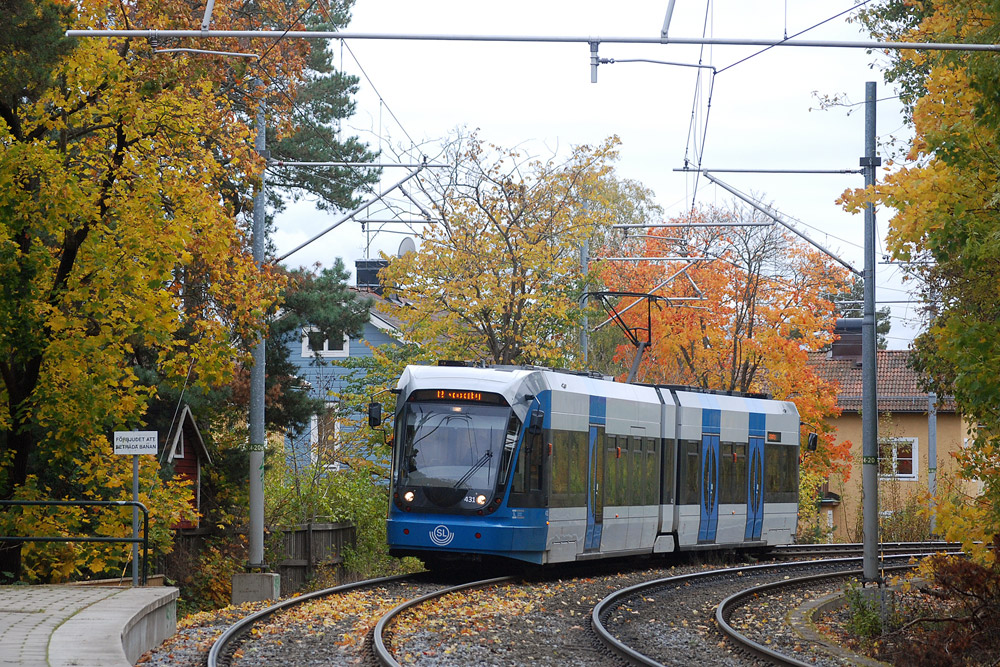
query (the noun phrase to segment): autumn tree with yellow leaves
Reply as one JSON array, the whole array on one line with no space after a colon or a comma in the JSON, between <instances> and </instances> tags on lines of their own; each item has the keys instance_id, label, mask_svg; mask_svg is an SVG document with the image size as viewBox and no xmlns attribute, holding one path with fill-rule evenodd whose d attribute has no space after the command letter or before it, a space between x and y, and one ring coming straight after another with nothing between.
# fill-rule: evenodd
<instances>
[{"instance_id":1,"label":"autumn tree with yellow leaves","mask_svg":"<svg viewBox=\"0 0 1000 667\"><path fill-rule=\"evenodd\" d=\"M907 151L888 164L882 177L872 188L847 191L842 198L846 210L860 212L868 202L893 210L887 242L894 259L910 264L926 303L926 328L913 342L913 360L929 391L951 396L967 422L973 424L967 446L957 453L960 483L940 485L937 499L925 499L927 514L935 514L938 533L947 540L963 543L963 556L940 554L921 563L920 575L946 603L946 613L909 621L905 647L896 654L909 665L995 664L1000 658L996 638L1000 628L1000 469L1000 311L1000 245L997 241L1000 219L1000 64L995 53L910 50L890 53L886 79L899 87L914 134ZM1000 25L1000 5L962 0L909 1L889 0L861 11L860 20L875 36L885 35L906 42L950 42L996 44ZM979 483L982 493L968 493Z\"/></svg>"},{"instance_id":2,"label":"autumn tree with yellow leaves","mask_svg":"<svg viewBox=\"0 0 1000 667\"><path fill-rule=\"evenodd\" d=\"M460 137L447 148L447 161L455 167L425 178L420 185L434 204L433 221L420 236L420 250L392 260L381 276L390 297L400 299L405 306L393 310L407 339L420 344L429 357L470 360L499 364L533 364L567 366L576 363L583 287L579 246L612 218L600 182L611 177L618 139L611 138L597 146L576 146L565 159L533 160L517 149L504 149L485 143L474 134Z\"/></svg>"},{"instance_id":3,"label":"autumn tree with yellow leaves","mask_svg":"<svg viewBox=\"0 0 1000 667\"><path fill-rule=\"evenodd\" d=\"M243 357L242 345L259 337L282 284L270 270L255 267L249 247L249 211L265 163L254 151L251 120L260 102L266 103L269 121L282 137L294 134L296 89L306 83L310 46L302 40L218 40L213 50L262 53L260 60L183 52L154 53L166 46L197 48L200 44L176 41L167 44L135 39L64 38L67 28L190 28L202 13L183 1L117 3L104 0L17 1L5 4L7 26L0 51L0 478L0 499L127 499L131 462L111 454L110 433L138 427L158 385L188 388L224 386ZM120 570L121 547L77 544L55 547L6 543L0 547L0 578L51 581L102 573L112 564ZM82 511L59 513L7 508L0 512L0 531L6 535L125 534L130 529L127 514L85 518ZM141 499L150 507L154 544L169 549L170 527L189 512L190 488L158 476L158 463L148 456L141 464ZM213 29L295 28L309 3L262 0L250 11L230 2L215 6Z\"/></svg>"},{"instance_id":4,"label":"autumn tree with yellow leaves","mask_svg":"<svg viewBox=\"0 0 1000 667\"><path fill-rule=\"evenodd\" d=\"M903 89L914 134L907 153L890 165L872 190L849 190L842 199L847 210L860 211L869 201L895 211L889 222L888 247L897 261L915 261L910 270L920 279L925 300L927 328L913 343L916 366L924 374L928 390L953 397L968 421L979 426L970 434L970 445L957 455L964 479L981 481L984 493L974 499L953 494L939 499L936 509L938 527L947 539L960 541L983 561L992 563L997 556L984 548L1000 533L1000 384L996 370L1000 365L1000 244L996 243L1000 220L1000 66L995 53L904 51L891 55L887 78ZM912 42L941 42L996 43L1000 24L1000 7L995 3L973 3L956 0L915 3L894 0L862 12L862 22L873 33Z\"/></svg>"}]
</instances>

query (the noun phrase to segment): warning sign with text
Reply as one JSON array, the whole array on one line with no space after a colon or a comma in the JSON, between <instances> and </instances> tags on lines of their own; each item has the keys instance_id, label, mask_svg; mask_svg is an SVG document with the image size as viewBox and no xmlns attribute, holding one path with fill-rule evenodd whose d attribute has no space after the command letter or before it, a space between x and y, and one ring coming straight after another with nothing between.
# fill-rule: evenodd
<instances>
[{"instance_id":1,"label":"warning sign with text","mask_svg":"<svg viewBox=\"0 0 1000 667\"><path fill-rule=\"evenodd\" d=\"M151 454L156 455L158 452L158 433L155 431L116 431L114 434L114 454L119 455L134 455Z\"/></svg>"}]
</instances>

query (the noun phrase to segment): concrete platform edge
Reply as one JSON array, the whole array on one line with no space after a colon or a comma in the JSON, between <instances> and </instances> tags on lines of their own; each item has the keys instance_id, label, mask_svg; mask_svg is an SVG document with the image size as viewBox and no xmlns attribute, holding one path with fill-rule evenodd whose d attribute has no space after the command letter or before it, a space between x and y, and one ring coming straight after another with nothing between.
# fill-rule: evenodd
<instances>
[{"instance_id":1,"label":"concrete platform edge","mask_svg":"<svg viewBox=\"0 0 1000 667\"><path fill-rule=\"evenodd\" d=\"M888 667L886 664L860 655L834 642L816 628L813 618L815 614L822 614L836 607L847 603L842 592L834 592L819 598L807 601L801 606L790 611L787 618L789 625L805 640L838 660L862 667Z\"/></svg>"},{"instance_id":2,"label":"concrete platform edge","mask_svg":"<svg viewBox=\"0 0 1000 667\"><path fill-rule=\"evenodd\" d=\"M178 590L172 587L124 588L113 595L83 608L59 626L51 635L48 647L48 662L51 667L83 666L130 667L146 651L158 645L176 632L176 605Z\"/></svg>"}]
</instances>

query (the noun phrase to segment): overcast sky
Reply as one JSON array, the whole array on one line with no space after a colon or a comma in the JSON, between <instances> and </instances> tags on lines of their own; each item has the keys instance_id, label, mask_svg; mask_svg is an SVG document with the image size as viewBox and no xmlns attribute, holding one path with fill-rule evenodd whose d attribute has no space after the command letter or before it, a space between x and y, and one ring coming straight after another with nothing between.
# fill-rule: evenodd
<instances>
[{"instance_id":1,"label":"overcast sky","mask_svg":"<svg viewBox=\"0 0 1000 667\"><path fill-rule=\"evenodd\" d=\"M617 175L643 182L671 216L679 214L696 202L725 204L733 198L726 191L699 180L673 170L699 158L689 133L704 137L703 167L719 169L856 169L864 148L864 106L820 110L817 95L846 95L852 103L863 102L866 80L879 83L877 130L880 142L907 137L894 90L885 87L873 56L861 49L775 48L732 67L726 67L761 49L752 47L600 44L600 58L647 59L714 66L717 72L708 110L709 71L655 64L618 62L599 66L597 84L590 83L590 53L588 44L487 43L356 39L330 45L344 69L361 77L357 114L342 128L382 150L386 160L415 141L428 155L457 128L479 129L481 138L503 146L519 145L539 157L616 134L622 139ZM361 33L618 37L659 37L667 1L512 0L496 3L444 0L357 0L348 32ZM845 214L834 202L845 188L863 186L862 175L773 175L736 173L716 175L742 192L753 193L804 224L803 231L853 265L862 269L863 217ZM719 0L707 9L705 3L677 0L670 28L671 37L775 39L793 35L853 6L853 2ZM291 256L286 265L328 264L340 256L351 269L356 259L398 250L402 235L385 233L365 239L359 224L351 221ZM337 218L301 202L277 218L274 240L280 256L332 224ZM801 35L802 40L867 40L844 15ZM894 305L890 348L905 348L918 321L915 306ZM896 266L877 266L878 301L907 300ZM879 260L890 213L879 211ZM385 169L384 187L405 176L405 170Z\"/></svg>"}]
</instances>

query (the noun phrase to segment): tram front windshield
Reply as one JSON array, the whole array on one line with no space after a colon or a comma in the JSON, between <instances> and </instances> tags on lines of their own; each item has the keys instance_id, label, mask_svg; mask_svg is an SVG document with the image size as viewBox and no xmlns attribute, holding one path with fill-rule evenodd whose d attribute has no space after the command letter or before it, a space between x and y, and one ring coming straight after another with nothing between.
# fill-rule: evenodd
<instances>
[{"instance_id":1,"label":"tram front windshield","mask_svg":"<svg viewBox=\"0 0 1000 667\"><path fill-rule=\"evenodd\" d=\"M501 473L509 464L519 429L520 423L508 406L477 403L410 402L406 404L400 417L402 426L398 462L399 468L397 480L399 487L422 488L426 500L437 506L450 506L470 501L469 494L481 493L490 495L499 483L505 483L506 472Z\"/></svg>"}]
</instances>

